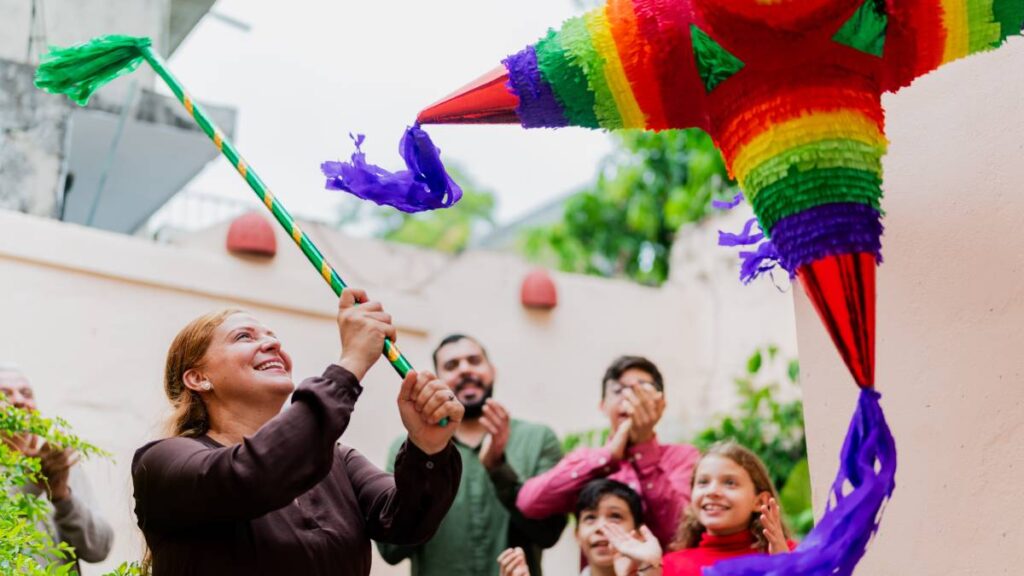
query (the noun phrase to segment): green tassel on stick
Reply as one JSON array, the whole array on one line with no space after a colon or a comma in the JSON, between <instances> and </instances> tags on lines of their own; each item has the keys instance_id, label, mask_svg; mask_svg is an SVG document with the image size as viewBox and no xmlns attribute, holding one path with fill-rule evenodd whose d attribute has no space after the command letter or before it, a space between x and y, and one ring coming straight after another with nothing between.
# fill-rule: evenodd
<instances>
[{"instance_id":1,"label":"green tassel on stick","mask_svg":"<svg viewBox=\"0 0 1024 576\"><path fill-rule=\"evenodd\" d=\"M118 35L111 35L97 38L85 43L69 48L53 48L43 59L36 73L35 86L48 92L67 95L70 99L82 106L86 105L94 92L114 79L134 71L144 59L143 49L151 47L151 39Z\"/></svg>"}]
</instances>

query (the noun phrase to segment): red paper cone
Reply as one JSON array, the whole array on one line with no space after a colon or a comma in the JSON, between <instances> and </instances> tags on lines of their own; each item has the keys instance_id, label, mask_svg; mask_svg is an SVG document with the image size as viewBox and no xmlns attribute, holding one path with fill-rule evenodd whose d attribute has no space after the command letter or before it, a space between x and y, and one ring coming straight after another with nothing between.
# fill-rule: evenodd
<instances>
[{"instance_id":1,"label":"red paper cone","mask_svg":"<svg viewBox=\"0 0 1024 576\"><path fill-rule=\"evenodd\" d=\"M438 124L442 123L455 124L485 123L490 124L519 124L520 120L516 111L519 104L519 98L507 89L508 73L504 66L500 66L422 111L416 120L421 124Z\"/></svg>"},{"instance_id":2,"label":"red paper cone","mask_svg":"<svg viewBox=\"0 0 1024 576\"><path fill-rule=\"evenodd\" d=\"M876 262L873 254L859 253L827 257L802 267L798 271L798 276L805 291L813 303L855 381L863 388L874 388Z\"/></svg>"}]
</instances>

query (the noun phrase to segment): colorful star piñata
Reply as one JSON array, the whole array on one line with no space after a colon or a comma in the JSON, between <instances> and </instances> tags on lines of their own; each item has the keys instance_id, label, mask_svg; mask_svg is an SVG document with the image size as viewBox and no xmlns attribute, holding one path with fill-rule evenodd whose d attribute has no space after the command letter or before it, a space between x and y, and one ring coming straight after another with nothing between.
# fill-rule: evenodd
<instances>
[{"instance_id":1,"label":"colorful star pi\u00f1ata","mask_svg":"<svg viewBox=\"0 0 1024 576\"><path fill-rule=\"evenodd\" d=\"M895 448L874 392L875 265L881 261L882 158L887 148L881 95L909 85L914 79L956 59L1000 46L1009 36L1019 34L1024 20L1024 0L608 0L607 4L552 30L535 44L507 58L500 67L420 113L419 123L518 123L527 128L578 126L611 130L701 128L712 136L749 202L766 237L756 251L745 253L744 280L754 278L772 259L800 279L863 395L846 442L829 510L795 554L735 560L706 570L706 574L850 574L877 526L877 513L894 488Z\"/></svg>"}]
</instances>

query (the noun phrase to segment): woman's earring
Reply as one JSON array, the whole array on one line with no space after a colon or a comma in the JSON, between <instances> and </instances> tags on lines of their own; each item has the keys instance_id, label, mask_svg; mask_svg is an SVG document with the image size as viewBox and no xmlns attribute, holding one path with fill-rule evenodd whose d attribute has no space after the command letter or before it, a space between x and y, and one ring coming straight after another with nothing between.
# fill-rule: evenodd
<instances>
[{"instance_id":1,"label":"woman's earring","mask_svg":"<svg viewBox=\"0 0 1024 576\"><path fill-rule=\"evenodd\" d=\"M210 391L212 389L212 385L209 381L205 381L201 386L202 390L206 391Z\"/></svg>"}]
</instances>

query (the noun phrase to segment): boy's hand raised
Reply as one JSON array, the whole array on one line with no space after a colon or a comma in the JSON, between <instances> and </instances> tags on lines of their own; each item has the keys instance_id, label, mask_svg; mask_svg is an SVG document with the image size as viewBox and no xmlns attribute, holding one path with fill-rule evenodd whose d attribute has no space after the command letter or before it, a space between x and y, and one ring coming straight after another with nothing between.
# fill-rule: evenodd
<instances>
[{"instance_id":1,"label":"boy's hand raised","mask_svg":"<svg viewBox=\"0 0 1024 576\"><path fill-rule=\"evenodd\" d=\"M633 424L632 419L626 419L621 422L619 426L614 432L608 442L607 447L611 450L613 460L620 461L625 458L625 454L629 441Z\"/></svg>"},{"instance_id":2,"label":"boy's hand raised","mask_svg":"<svg viewBox=\"0 0 1024 576\"><path fill-rule=\"evenodd\" d=\"M617 524L607 523L601 529L615 552L614 568L617 576L624 576L636 574L642 570L643 576L656 576L661 574L662 549L657 539L646 526L641 526L639 530L628 532Z\"/></svg>"},{"instance_id":3,"label":"boy's hand raised","mask_svg":"<svg viewBox=\"0 0 1024 576\"><path fill-rule=\"evenodd\" d=\"M665 403L663 394L650 384L645 384L627 388L623 391L625 407L633 423L629 439L631 444L639 444L648 441L655 437L655 428L665 411Z\"/></svg>"}]
</instances>

